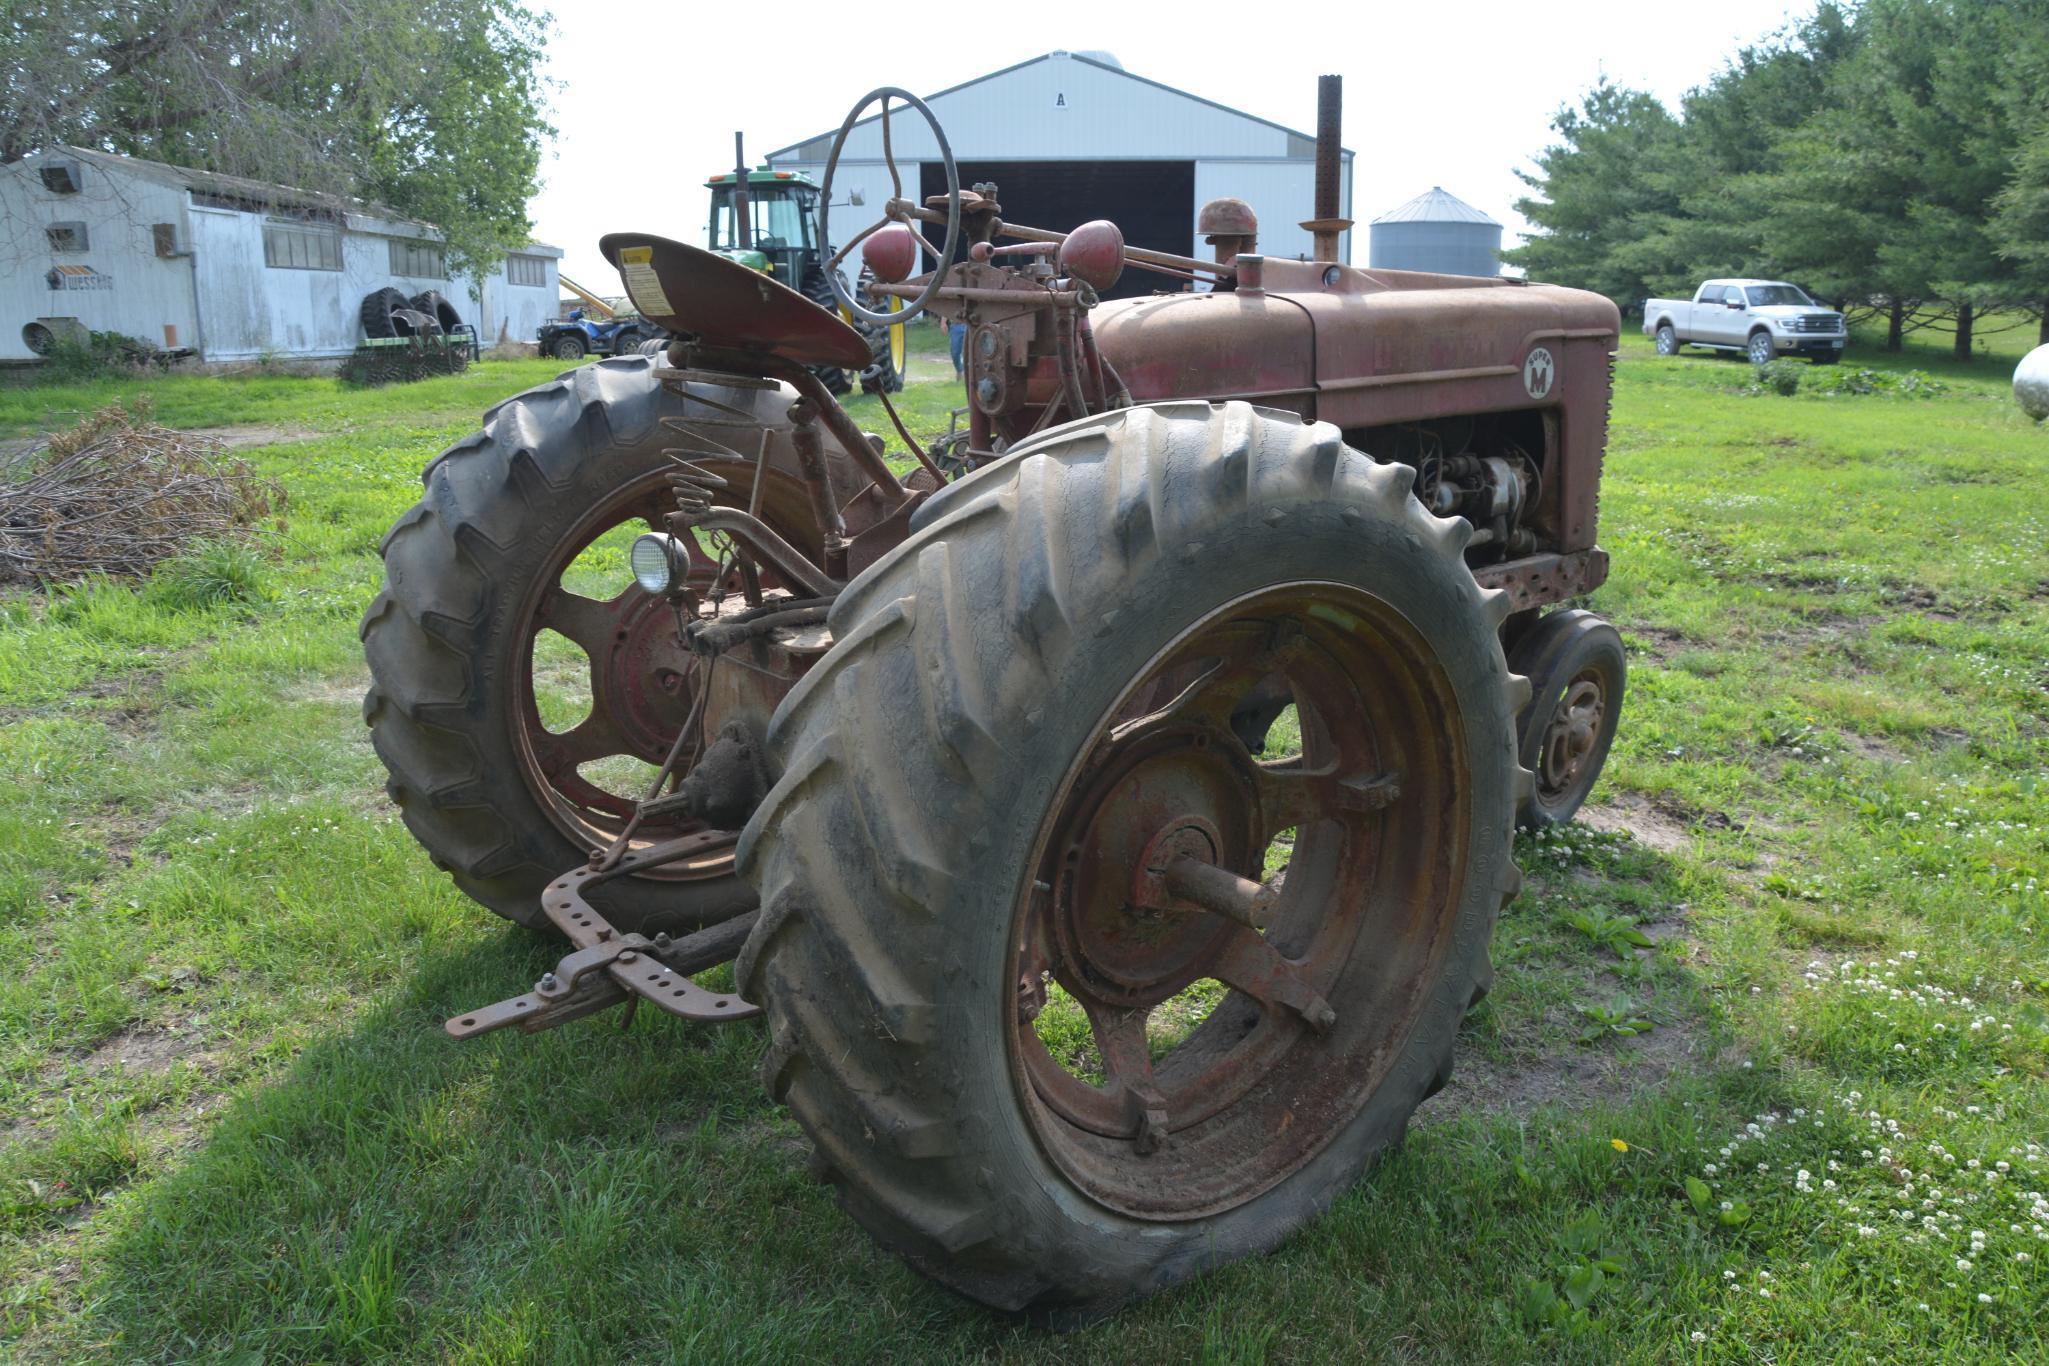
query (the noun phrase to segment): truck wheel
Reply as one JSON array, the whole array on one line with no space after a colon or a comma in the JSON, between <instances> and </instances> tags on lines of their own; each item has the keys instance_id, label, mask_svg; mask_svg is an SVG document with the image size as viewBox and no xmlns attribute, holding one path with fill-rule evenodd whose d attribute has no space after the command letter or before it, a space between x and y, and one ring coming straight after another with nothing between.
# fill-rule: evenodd
<instances>
[{"instance_id":1,"label":"truck wheel","mask_svg":"<svg viewBox=\"0 0 2049 1366\"><path fill-rule=\"evenodd\" d=\"M688 443L693 424L712 416L723 439L733 440L730 420L661 386L647 358L626 358L584 367L491 409L481 432L454 445L427 468L423 499L399 520L382 544L386 581L366 613L361 632L372 675L363 713L389 777L387 789L412 833L465 893L510 920L545 927L538 897L547 881L614 839L690 711L695 680L666 603L633 586L621 559L615 575L572 567L587 548L610 532L615 545L674 509L662 447ZM700 857L592 890L593 902L623 930L701 927L752 906L754 893L733 873L734 832L706 831ZM802 483L771 473L760 515L795 545L817 552ZM690 386L693 391L781 428L790 392ZM738 459L713 465L731 485L716 501L747 505L753 462ZM699 833L698 826L645 826L636 844ZM837 447L830 447L840 488L859 486ZM772 472L794 457L779 437ZM580 722L567 714L571 702L589 710Z\"/></svg>"},{"instance_id":2,"label":"truck wheel","mask_svg":"<svg viewBox=\"0 0 2049 1366\"><path fill-rule=\"evenodd\" d=\"M1668 357L1675 356L1679 353L1679 343L1674 328L1668 323L1662 323L1655 330L1655 345L1657 354Z\"/></svg>"},{"instance_id":3,"label":"truck wheel","mask_svg":"<svg viewBox=\"0 0 2049 1366\"><path fill-rule=\"evenodd\" d=\"M550 345L550 352L556 359L570 361L582 360L588 350L584 337L574 333L565 333L557 337Z\"/></svg>"},{"instance_id":4,"label":"truck wheel","mask_svg":"<svg viewBox=\"0 0 2049 1366\"><path fill-rule=\"evenodd\" d=\"M1549 613L1517 640L1511 666L1531 681L1531 699L1518 720L1520 762L1532 771L1534 782L1518 814L1519 825L1532 830L1568 823L1580 808L1600 773L1618 725L1626 682L1626 659L1620 636L1610 624L1587 611L1574 609Z\"/></svg>"},{"instance_id":5,"label":"truck wheel","mask_svg":"<svg viewBox=\"0 0 2049 1366\"><path fill-rule=\"evenodd\" d=\"M1767 331L1759 330L1750 334L1746 347L1746 356L1754 366L1762 367L1772 361L1775 355L1775 348L1771 335Z\"/></svg>"},{"instance_id":6,"label":"truck wheel","mask_svg":"<svg viewBox=\"0 0 2049 1366\"><path fill-rule=\"evenodd\" d=\"M1508 598L1479 588L1462 560L1467 524L1433 517L1410 495L1413 471L1348 450L1335 428L1239 403L1183 402L1117 412L1052 432L994 467L847 589L832 611L836 645L783 703L769 731L782 776L741 837L740 866L761 890L763 913L737 963L739 989L766 1007L772 1038L762 1077L797 1116L847 1211L918 1270L983 1303L1071 1325L1224 1262L1273 1247L1321 1211L1402 1134L1413 1109L1447 1079L1458 1021L1489 984L1488 941L1498 910L1519 884L1510 841L1520 786L1513 717L1524 696L1496 636ZM1229 724L1240 697L1278 676L1291 691L1302 743L1289 758L1255 759Z\"/></svg>"}]
</instances>

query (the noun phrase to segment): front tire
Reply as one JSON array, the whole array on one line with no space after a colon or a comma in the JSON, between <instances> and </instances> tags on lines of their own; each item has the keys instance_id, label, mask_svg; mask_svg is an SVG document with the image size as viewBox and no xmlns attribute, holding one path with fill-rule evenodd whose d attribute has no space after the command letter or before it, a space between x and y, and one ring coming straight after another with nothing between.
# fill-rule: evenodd
<instances>
[{"instance_id":1,"label":"front tire","mask_svg":"<svg viewBox=\"0 0 2049 1366\"><path fill-rule=\"evenodd\" d=\"M1517 640L1510 665L1531 681L1531 699L1518 720L1520 761L1533 775L1532 787L1519 812L1518 824L1533 831L1571 822L1598 779L1618 726L1626 683L1626 655L1616 628L1588 611L1573 609L1550 613Z\"/></svg>"},{"instance_id":2,"label":"front tire","mask_svg":"<svg viewBox=\"0 0 2049 1366\"><path fill-rule=\"evenodd\" d=\"M1416 1105L1447 1079L1457 1022L1490 981L1487 944L1498 909L1519 885L1509 843L1520 786L1512 721L1520 696L1496 635L1508 599L1479 589L1461 558L1469 527L1430 516L1410 494L1413 472L1348 450L1334 428L1243 405L1182 402L1120 412L1059 427L974 479L844 592L832 611L835 646L780 707L768 737L783 774L742 837L740 865L761 891L763 914L736 966L740 991L765 1005L772 1035L763 1081L799 1118L849 1213L919 1270L984 1304L1078 1323L1217 1264L1273 1247L1322 1210L1402 1133ZM1145 878L1162 849L1276 888L1264 932L1199 911L1126 912L1117 877ZM1234 697L1283 678L1300 717L1300 756L1264 763L1232 735ZM1154 1008L1213 982L1206 1022L1146 1063ZM1056 1056L1038 1022L1057 1004L1094 1044L1104 1077ZM1266 876L1267 851L1286 845L1286 875Z\"/></svg>"},{"instance_id":3,"label":"front tire","mask_svg":"<svg viewBox=\"0 0 2049 1366\"><path fill-rule=\"evenodd\" d=\"M1760 368L1774 360L1776 350L1771 335L1767 332L1761 330L1751 334L1746 344L1746 355L1751 364Z\"/></svg>"},{"instance_id":4,"label":"front tire","mask_svg":"<svg viewBox=\"0 0 2049 1366\"><path fill-rule=\"evenodd\" d=\"M584 338L575 334L566 334L556 338L551 344L550 351L554 358L572 362L579 361L587 354L587 345Z\"/></svg>"}]
</instances>

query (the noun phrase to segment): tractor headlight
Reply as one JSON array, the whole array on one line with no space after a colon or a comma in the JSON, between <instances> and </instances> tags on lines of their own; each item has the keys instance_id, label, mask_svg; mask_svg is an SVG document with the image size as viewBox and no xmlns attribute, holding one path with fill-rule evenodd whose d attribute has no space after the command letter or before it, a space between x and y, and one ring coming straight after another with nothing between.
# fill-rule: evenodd
<instances>
[{"instance_id":1,"label":"tractor headlight","mask_svg":"<svg viewBox=\"0 0 2049 1366\"><path fill-rule=\"evenodd\" d=\"M666 596L679 591L687 578L689 559L685 547L673 536L663 533L646 533L634 539L629 554L629 564L636 583L647 593Z\"/></svg>"}]
</instances>

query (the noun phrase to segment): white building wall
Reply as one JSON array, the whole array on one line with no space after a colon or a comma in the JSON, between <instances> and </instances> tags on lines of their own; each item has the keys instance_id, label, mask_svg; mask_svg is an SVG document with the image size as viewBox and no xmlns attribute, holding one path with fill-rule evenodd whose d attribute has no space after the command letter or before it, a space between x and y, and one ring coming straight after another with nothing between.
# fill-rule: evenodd
<instances>
[{"instance_id":1,"label":"white building wall","mask_svg":"<svg viewBox=\"0 0 2049 1366\"><path fill-rule=\"evenodd\" d=\"M1311 235L1297 226L1314 212L1314 142L1311 138L1174 90L1059 53L928 99L957 160L1191 160L1196 163L1195 212L1209 199L1231 194L1251 202L1261 224L1261 250L1271 256L1308 257L1313 247ZM880 120L870 120L850 132L835 174L833 201L839 206L858 188L867 200L863 208L833 208L831 229L837 242L878 217L892 190L881 155ZM891 116L891 142L907 195L919 196L922 160L938 160L937 145L920 115L897 106ZM823 184L830 134L770 156L774 168L801 172ZM1341 162L1341 213L1351 217L1353 157L1347 152ZM1350 262L1352 233L1341 237L1340 257ZM1190 222L1194 254L1208 254Z\"/></svg>"},{"instance_id":2,"label":"white building wall","mask_svg":"<svg viewBox=\"0 0 2049 1366\"><path fill-rule=\"evenodd\" d=\"M1309 258L1313 249L1313 236L1298 225L1312 217L1314 210L1315 171L1313 162L1201 160L1196 164L1196 213L1209 200L1230 195L1249 202L1259 222L1259 253L1276 258ZM1340 184L1341 217L1351 202L1352 159L1346 158L1341 167ZM1339 257L1349 263L1353 233L1349 230L1340 236ZM1197 254L1208 255L1210 250L1197 235Z\"/></svg>"},{"instance_id":3,"label":"white building wall","mask_svg":"<svg viewBox=\"0 0 2049 1366\"><path fill-rule=\"evenodd\" d=\"M39 319L72 319L88 330L118 331L165 346L193 346L195 313L190 261L156 256L151 224L171 223L184 233L184 190L88 165L81 170L82 188L75 194L55 194L43 188L38 173L39 157L0 167L0 360L31 360L22 327ZM85 222L89 248L79 253L51 251L45 227L58 222ZM89 266L93 275L62 277L63 289L51 290L46 273L60 266Z\"/></svg>"},{"instance_id":4,"label":"white building wall","mask_svg":"<svg viewBox=\"0 0 2049 1366\"><path fill-rule=\"evenodd\" d=\"M390 241L439 241L439 231L423 224L359 213L346 214L341 224L342 270L287 269L266 264L263 214L194 204L172 169L82 161L80 192L56 195L42 187L35 159L0 168L0 360L32 360L21 330L27 322L74 318L84 329L125 333L166 347L191 347L210 363L266 357L329 358L349 354L362 337L360 310L365 294L390 285L412 297L430 289L443 293L488 346L501 338L530 341L543 320L554 315L560 248L536 244L520 251L546 261L542 285L512 286L503 263L487 277L481 303L470 279L393 274ZM44 227L73 220L87 224L89 249L81 253L52 252ZM180 255L158 258L152 224L173 223ZM46 273L61 265L89 266L91 276L63 276L61 290L50 290Z\"/></svg>"}]
</instances>

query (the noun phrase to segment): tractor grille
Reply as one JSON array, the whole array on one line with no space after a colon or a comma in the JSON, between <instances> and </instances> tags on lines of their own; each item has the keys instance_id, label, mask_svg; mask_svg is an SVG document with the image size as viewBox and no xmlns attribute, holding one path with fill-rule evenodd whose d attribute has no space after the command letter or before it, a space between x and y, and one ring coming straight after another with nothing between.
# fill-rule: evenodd
<instances>
[{"instance_id":1,"label":"tractor grille","mask_svg":"<svg viewBox=\"0 0 2049 1366\"><path fill-rule=\"evenodd\" d=\"M1799 316L1793 320L1789 330L1806 333L1835 333L1841 331L1841 315L1830 313L1818 313Z\"/></svg>"}]
</instances>

